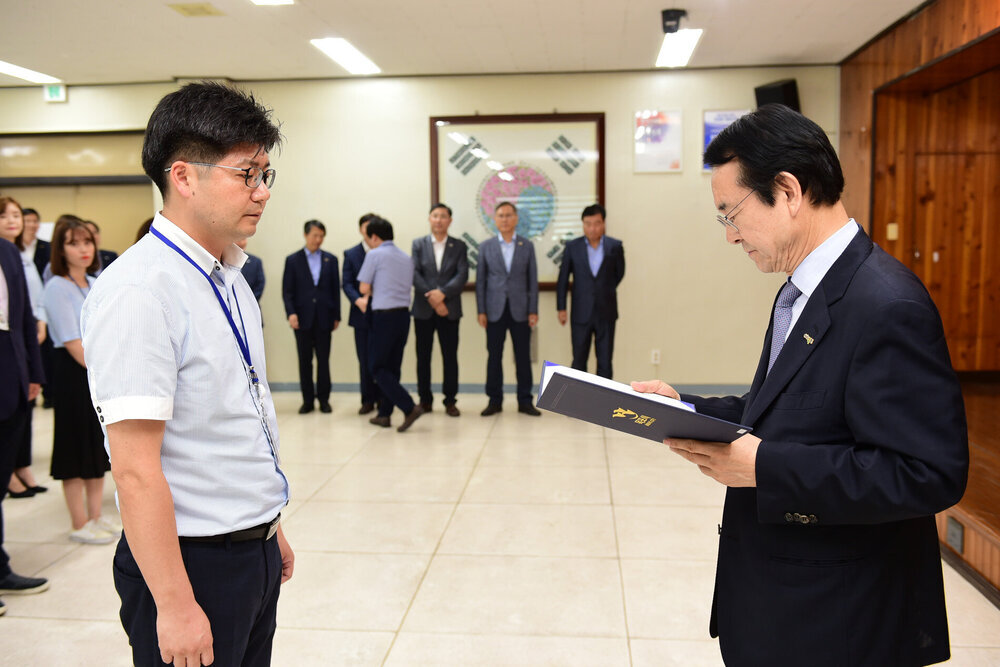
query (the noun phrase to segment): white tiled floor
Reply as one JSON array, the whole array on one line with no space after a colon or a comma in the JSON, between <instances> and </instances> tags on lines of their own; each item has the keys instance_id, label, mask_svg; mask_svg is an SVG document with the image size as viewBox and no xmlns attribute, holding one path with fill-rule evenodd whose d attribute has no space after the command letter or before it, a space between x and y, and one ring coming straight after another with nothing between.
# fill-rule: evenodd
<instances>
[{"instance_id":1,"label":"white tiled floor","mask_svg":"<svg viewBox=\"0 0 1000 667\"><path fill-rule=\"evenodd\" d=\"M293 500L284 513L286 534L297 554L295 577L283 587L273 661L274 665L426 665L721 666L717 643L707 635L719 517L724 490L660 446L549 414L537 419L518 415L511 400L499 417L480 418L484 396L460 396L463 416L454 420L439 410L421 418L407 434L374 427L357 415L355 394L335 394L333 414L296 415L299 398L293 394L277 395L284 467L292 484ZM129 665L131 655L120 625L110 566L114 546L81 546L67 541L68 521L58 485L50 482L51 492L28 500L4 500L7 546L17 572L50 577L52 590L36 596L6 596L8 614L0 620L0 663L12 665ZM946 582L954 659L949 664L973 667L1000 664L1000 612L946 565ZM36 474L47 480L51 434L51 411L36 410ZM108 476L106 505L113 509L113 487Z\"/></svg>"}]
</instances>

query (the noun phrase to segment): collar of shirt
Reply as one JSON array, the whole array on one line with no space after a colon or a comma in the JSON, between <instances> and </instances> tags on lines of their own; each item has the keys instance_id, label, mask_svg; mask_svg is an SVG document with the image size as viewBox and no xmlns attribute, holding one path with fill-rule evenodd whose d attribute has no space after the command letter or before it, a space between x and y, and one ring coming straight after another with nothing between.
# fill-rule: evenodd
<instances>
[{"instance_id":1,"label":"collar of shirt","mask_svg":"<svg viewBox=\"0 0 1000 667\"><path fill-rule=\"evenodd\" d=\"M509 243L504 240L502 234L498 233L498 238L501 246L506 246L508 247L513 246L517 238L516 232L515 231Z\"/></svg>"},{"instance_id":2,"label":"collar of shirt","mask_svg":"<svg viewBox=\"0 0 1000 667\"><path fill-rule=\"evenodd\" d=\"M210 275L224 267L232 270L222 272L227 285L231 284L247 259L247 254L233 243L224 250L222 258L222 263L209 252L175 224L158 212L154 218L153 227L182 250L206 273Z\"/></svg>"},{"instance_id":3,"label":"collar of shirt","mask_svg":"<svg viewBox=\"0 0 1000 667\"><path fill-rule=\"evenodd\" d=\"M810 253L793 272L792 281L808 300L824 276L848 246L858 231L858 226L853 217L843 226Z\"/></svg>"},{"instance_id":4,"label":"collar of shirt","mask_svg":"<svg viewBox=\"0 0 1000 667\"><path fill-rule=\"evenodd\" d=\"M307 258L321 257L322 252L319 248L315 251L311 251L307 248L303 248Z\"/></svg>"},{"instance_id":5,"label":"collar of shirt","mask_svg":"<svg viewBox=\"0 0 1000 667\"><path fill-rule=\"evenodd\" d=\"M433 234L429 235L429 237L431 240L434 248L442 248L442 249L446 246L448 239L447 234L440 242L435 238Z\"/></svg>"}]
</instances>

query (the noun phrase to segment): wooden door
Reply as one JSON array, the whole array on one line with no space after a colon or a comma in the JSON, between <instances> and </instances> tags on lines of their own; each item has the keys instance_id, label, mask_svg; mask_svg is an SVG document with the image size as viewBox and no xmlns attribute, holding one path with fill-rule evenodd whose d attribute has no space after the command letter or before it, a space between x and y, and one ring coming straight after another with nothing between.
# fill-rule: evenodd
<instances>
[{"instance_id":1,"label":"wooden door","mask_svg":"<svg viewBox=\"0 0 1000 667\"><path fill-rule=\"evenodd\" d=\"M1000 153L916 153L914 163L914 222L909 264L927 287L941 314L953 364L956 370L1000 370L1000 216Z\"/></svg>"}]
</instances>

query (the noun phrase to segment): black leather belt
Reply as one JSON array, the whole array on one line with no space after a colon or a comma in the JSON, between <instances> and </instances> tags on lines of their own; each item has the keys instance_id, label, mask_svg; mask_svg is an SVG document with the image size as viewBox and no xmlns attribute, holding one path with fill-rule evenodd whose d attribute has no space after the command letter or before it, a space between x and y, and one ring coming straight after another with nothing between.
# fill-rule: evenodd
<instances>
[{"instance_id":1,"label":"black leather belt","mask_svg":"<svg viewBox=\"0 0 1000 667\"><path fill-rule=\"evenodd\" d=\"M191 537L183 536L179 537L180 542L185 543L223 543L227 541L232 542L243 542L257 540L267 541L273 537L277 531L281 517L280 512L272 521L250 528L219 535L207 536L197 536Z\"/></svg>"},{"instance_id":2,"label":"black leather belt","mask_svg":"<svg viewBox=\"0 0 1000 667\"><path fill-rule=\"evenodd\" d=\"M410 308L405 306L403 307L384 309L375 309L374 312L391 312L408 311Z\"/></svg>"}]
</instances>

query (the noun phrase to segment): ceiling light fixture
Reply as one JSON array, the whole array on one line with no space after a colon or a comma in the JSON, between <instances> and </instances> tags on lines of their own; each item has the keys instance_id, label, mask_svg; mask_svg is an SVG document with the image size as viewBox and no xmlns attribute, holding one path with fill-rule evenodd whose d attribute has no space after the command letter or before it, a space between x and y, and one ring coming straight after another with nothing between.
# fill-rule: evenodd
<instances>
[{"instance_id":1,"label":"ceiling light fixture","mask_svg":"<svg viewBox=\"0 0 1000 667\"><path fill-rule=\"evenodd\" d=\"M686 10L678 9L662 10L662 27L665 34L656 62L656 67L683 67L687 65L702 34L703 29L679 29L680 21L687 16Z\"/></svg>"},{"instance_id":2,"label":"ceiling light fixture","mask_svg":"<svg viewBox=\"0 0 1000 667\"><path fill-rule=\"evenodd\" d=\"M60 79L12 64L4 61L0 61L0 73L4 74L38 84L52 84L61 83Z\"/></svg>"},{"instance_id":3,"label":"ceiling light fixture","mask_svg":"<svg viewBox=\"0 0 1000 667\"><path fill-rule=\"evenodd\" d=\"M341 38L310 39L310 43L316 47L350 73L357 75L367 75L380 73L381 69L345 39Z\"/></svg>"}]
</instances>

